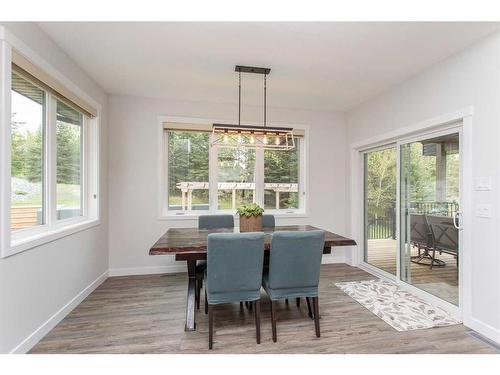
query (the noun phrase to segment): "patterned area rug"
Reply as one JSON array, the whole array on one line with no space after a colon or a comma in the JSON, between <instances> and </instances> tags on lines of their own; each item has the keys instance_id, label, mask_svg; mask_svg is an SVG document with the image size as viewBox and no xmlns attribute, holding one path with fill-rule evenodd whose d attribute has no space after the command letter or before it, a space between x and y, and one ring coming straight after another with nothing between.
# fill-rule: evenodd
<instances>
[{"instance_id":1,"label":"patterned area rug","mask_svg":"<svg viewBox=\"0 0 500 375\"><path fill-rule=\"evenodd\" d=\"M400 288L396 284L382 280L368 280L363 281L336 283L336 286L359 303L397 330L402 331L421 329L459 324L462 322L457 320L445 311L440 308L433 306L420 298Z\"/></svg>"}]
</instances>

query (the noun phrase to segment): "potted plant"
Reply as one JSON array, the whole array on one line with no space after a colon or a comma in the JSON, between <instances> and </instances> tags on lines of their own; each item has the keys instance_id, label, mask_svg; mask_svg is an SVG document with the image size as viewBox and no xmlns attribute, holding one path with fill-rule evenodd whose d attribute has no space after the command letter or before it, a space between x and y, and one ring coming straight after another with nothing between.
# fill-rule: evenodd
<instances>
[{"instance_id":1,"label":"potted plant","mask_svg":"<svg viewBox=\"0 0 500 375\"><path fill-rule=\"evenodd\" d=\"M262 214L265 210L256 203L252 203L250 204L245 204L237 208L237 213L239 214L240 232L255 232L262 231Z\"/></svg>"}]
</instances>

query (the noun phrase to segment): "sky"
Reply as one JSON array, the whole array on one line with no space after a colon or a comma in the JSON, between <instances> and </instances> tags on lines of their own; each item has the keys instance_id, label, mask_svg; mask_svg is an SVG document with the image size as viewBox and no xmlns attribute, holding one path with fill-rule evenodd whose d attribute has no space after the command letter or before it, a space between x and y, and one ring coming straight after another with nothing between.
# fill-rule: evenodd
<instances>
[{"instance_id":1,"label":"sky","mask_svg":"<svg viewBox=\"0 0 500 375\"><path fill-rule=\"evenodd\" d=\"M43 120L43 109L41 105L30 99L12 90L11 100L12 112L13 115L12 120L23 124L19 126L20 133L25 134L29 131L33 133L40 128Z\"/></svg>"}]
</instances>

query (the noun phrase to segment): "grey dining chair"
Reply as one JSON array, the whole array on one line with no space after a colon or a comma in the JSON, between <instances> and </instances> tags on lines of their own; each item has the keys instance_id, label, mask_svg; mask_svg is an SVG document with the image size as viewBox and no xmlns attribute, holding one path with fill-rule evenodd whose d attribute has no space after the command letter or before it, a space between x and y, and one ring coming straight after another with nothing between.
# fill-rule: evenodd
<instances>
[{"instance_id":1,"label":"grey dining chair","mask_svg":"<svg viewBox=\"0 0 500 375\"><path fill-rule=\"evenodd\" d=\"M276 314L275 301L283 299L294 298L298 301L305 296L311 317L310 300L312 298L314 312L315 330L316 336L320 338L319 307L319 294L318 289L320 272L320 268L324 245L324 232L319 230L310 231L292 232L278 231L273 234L271 245L269 270L264 270L262 284L270 298L273 342L277 342Z\"/></svg>"},{"instance_id":2,"label":"grey dining chair","mask_svg":"<svg viewBox=\"0 0 500 375\"><path fill-rule=\"evenodd\" d=\"M198 228L210 230L210 229L223 228L229 229L234 227L234 219L233 215L226 214L224 215L199 215L198 220ZM203 286L203 282L204 272L206 268L206 260L202 260L197 262L196 269L196 296L195 294L197 309L201 308L200 307L200 300L201 290Z\"/></svg>"},{"instance_id":3,"label":"grey dining chair","mask_svg":"<svg viewBox=\"0 0 500 375\"><path fill-rule=\"evenodd\" d=\"M274 228L275 226L275 219L274 215L264 214L262 216L262 226L265 228Z\"/></svg>"},{"instance_id":4,"label":"grey dining chair","mask_svg":"<svg viewBox=\"0 0 500 375\"><path fill-rule=\"evenodd\" d=\"M256 332L256 342L260 345L260 293L262 277L264 246L264 232L250 232L248 233L213 233L208 235L207 258L207 267L205 271L205 311L209 316L209 349L213 348L213 335L214 305L238 302L248 302L254 304Z\"/></svg>"}]
</instances>

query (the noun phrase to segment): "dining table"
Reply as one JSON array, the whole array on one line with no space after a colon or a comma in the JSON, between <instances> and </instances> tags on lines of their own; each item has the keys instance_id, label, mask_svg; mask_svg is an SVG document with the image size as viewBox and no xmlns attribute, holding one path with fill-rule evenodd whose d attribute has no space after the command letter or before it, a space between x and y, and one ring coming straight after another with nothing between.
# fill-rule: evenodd
<instances>
[{"instance_id":1,"label":"dining table","mask_svg":"<svg viewBox=\"0 0 500 375\"><path fill-rule=\"evenodd\" d=\"M212 233L239 233L239 227L229 228L201 229L195 228L169 228L156 242L149 250L149 256L164 255L175 255L175 261L185 261L187 265L188 276L186 310L185 327L185 331L192 331L196 330L195 310L196 272L196 262L207 258L207 249L208 235ZM264 246L263 251L270 252L272 235L276 231L299 231L322 230L313 226L307 225L289 225L264 228L262 230L265 234ZM332 251L332 247L347 246L353 246L357 244L354 240L326 230L323 230L325 234L323 254L330 254Z\"/></svg>"}]
</instances>

